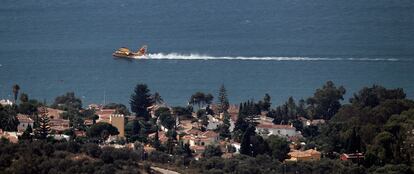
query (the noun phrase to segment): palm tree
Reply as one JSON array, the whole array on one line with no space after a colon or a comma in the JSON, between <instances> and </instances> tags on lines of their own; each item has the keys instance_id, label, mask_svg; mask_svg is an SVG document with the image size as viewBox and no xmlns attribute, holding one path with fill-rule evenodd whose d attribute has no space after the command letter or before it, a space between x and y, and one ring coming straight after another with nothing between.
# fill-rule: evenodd
<instances>
[{"instance_id":1,"label":"palm tree","mask_svg":"<svg viewBox=\"0 0 414 174\"><path fill-rule=\"evenodd\" d=\"M18 94L20 89L19 85L15 84L14 86L13 84L13 88L14 100L15 104L17 102Z\"/></svg>"}]
</instances>

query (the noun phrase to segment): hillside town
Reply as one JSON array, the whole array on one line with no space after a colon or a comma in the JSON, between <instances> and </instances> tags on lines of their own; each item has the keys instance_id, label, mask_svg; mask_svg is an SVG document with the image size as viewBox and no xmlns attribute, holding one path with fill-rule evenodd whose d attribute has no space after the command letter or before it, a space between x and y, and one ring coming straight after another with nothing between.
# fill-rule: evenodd
<instances>
[{"instance_id":1,"label":"hillside town","mask_svg":"<svg viewBox=\"0 0 414 174\"><path fill-rule=\"evenodd\" d=\"M210 160L216 157L223 159L238 159L244 155L255 157L266 155L286 165L301 162L315 162L325 159L347 162L345 164L358 166L367 164L370 160L366 153L366 148L362 148L361 138L362 134L357 133L355 128L347 131L345 141L341 140L346 146L341 150L335 150L329 151L330 143L338 143L328 139L332 130L325 132L325 127L329 125L332 116L339 120L343 119L341 115L349 112L340 110L340 105L336 109L336 113L314 114L319 111L312 107L320 107L311 103L319 103L318 94L309 99L305 108L304 99L297 103L291 98L285 103L272 109L271 98L267 93L262 100L256 102L252 100L238 104L230 104L228 100L225 87L221 86L215 103L212 95L198 92L191 96L187 106L169 106L158 93L150 94L147 86L139 83L131 96L129 110L125 105L113 103L105 104L90 104L84 109L80 100L73 92L57 97L53 104L48 105L28 98L27 94L21 93L19 101L16 93L14 101L5 99L0 101L2 124L0 131L1 140L17 144L28 141L33 142L40 141L55 142L73 142L83 144L97 144L101 150L109 148L130 150L139 154L141 160L152 159L154 155L161 153L181 156L184 166L190 165L192 160L199 161ZM341 98L342 87L335 87L332 82L328 82L319 92L325 92L333 97ZM390 90L375 86L371 89L380 90L403 99L405 94L398 94L400 89ZM410 142L414 139L411 135L407 135L406 142ZM407 106L414 106L413 102L409 101ZM329 103L329 108L335 104ZM330 101L336 103L338 99ZM406 147L402 146L401 151Z\"/></svg>"}]
</instances>

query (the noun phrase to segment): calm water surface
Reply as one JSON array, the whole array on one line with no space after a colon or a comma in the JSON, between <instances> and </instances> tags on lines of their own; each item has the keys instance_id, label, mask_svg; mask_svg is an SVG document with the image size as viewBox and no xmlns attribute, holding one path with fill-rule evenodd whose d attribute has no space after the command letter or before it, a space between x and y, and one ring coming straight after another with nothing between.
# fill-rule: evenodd
<instances>
[{"instance_id":1,"label":"calm water surface","mask_svg":"<svg viewBox=\"0 0 414 174\"><path fill-rule=\"evenodd\" d=\"M220 85L224 83L227 88L231 102L236 103L249 99L261 99L265 93L269 93L276 104L282 103L290 96L297 98L305 98L309 96L327 80L332 80L338 85L344 85L347 90L347 97L364 86L375 84L380 84L390 88L403 87L410 98L414 97L414 9L414 1L392 1L384 0L348 1L344 2L317 0L311 1L304 0L256 1L251 0L207 1L197 0L191 1L125 0L121 1L93 0L53 1L39 0L3 0L0 7L0 98L12 98L11 86L16 83L22 87L21 91L29 94L31 98L45 99L50 103L55 97L69 91L73 91L83 99L84 103L102 103L105 95L107 101L127 104L134 86L138 83L147 83L152 91L158 91L170 105L185 105L190 95L198 90L215 94ZM155 60L121 60L112 58L111 53L119 47L125 46L135 49L146 43Z\"/></svg>"}]
</instances>

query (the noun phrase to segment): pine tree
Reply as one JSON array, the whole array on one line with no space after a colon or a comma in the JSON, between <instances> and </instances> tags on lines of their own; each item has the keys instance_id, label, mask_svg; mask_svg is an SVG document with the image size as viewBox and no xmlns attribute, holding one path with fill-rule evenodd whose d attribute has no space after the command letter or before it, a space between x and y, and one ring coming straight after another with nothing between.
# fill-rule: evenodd
<instances>
[{"instance_id":1,"label":"pine tree","mask_svg":"<svg viewBox=\"0 0 414 174\"><path fill-rule=\"evenodd\" d=\"M149 119L150 115L148 111L148 107L152 106L154 102L150 93L150 91L147 86L146 84L139 84L135 87L134 92L131 96L130 103L131 107L131 111L135 113L137 118L141 117L142 118L147 121Z\"/></svg>"},{"instance_id":2,"label":"pine tree","mask_svg":"<svg viewBox=\"0 0 414 174\"><path fill-rule=\"evenodd\" d=\"M242 109L241 113L245 119L248 123L255 126L257 124L256 122L258 117L260 113L260 109L258 105L252 101L248 100L246 104L245 102L245 106L243 106L243 111Z\"/></svg>"},{"instance_id":3,"label":"pine tree","mask_svg":"<svg viewBox=\"0 0 414 174\"><path fill-rule=\"evenodd\" d=\"M45 107L43 107L41 113L41 114L39 118L39 127L35 129L35 137L41 140L43 140L47 139L48 133L49 135L51 128L50 130L49 121L50 121L48 115L47 116L47 111Z\"/></svg>"},{"instance_id":4,"label":"pine tree","mask_svg":"<svg viewBox=\"0 0 414 174\"><path fill-rule=\"evenodd\" d=\"M25 140L32 140L32 135L30 134L34 131L33 130L30 124L29 124L25 131L23 133L21 137L20 138L20 139Z\"/></svg>"},{"instance_id":5,"label":"pine tree","mask_svg":"<svg viewBox=\"0 0 414 174\"><path fill-rule=\"evenodd\" d=\"M296 119L297 115L296 112L297 114L297 107L295 102L293 98L294 97L289 97L288 102L284 105L286 105L288 110L287 112L289 113L287 114L290 119Z\"/></svg>"},{"instance_id":6,"label":"pine tree","mask_svg":"<svg viewBox=\"0 0 414 174\"><path fill-rule=\"evenodd\" d=\"M218 98L219 102L218 100L218 105L219 113L222 113L227 112L227 111L229 107L229 102L227 96L227 91L224 86L224 84L222 84L219 90Z\"/></svg>"},{"instance_id":7,"label":"pine tree","mask_svg":"<svg viewBox=\"0 0 414 174\"><path fill-rule=\"evenodd\" d=\"M251 156L253 155L253 150L251 140L251 136L255 135L255 127L251 126L250 125L244 133L242 138L241 143L240 153L243 154Z\"/></svg>"},{"instance_id":8,"label":"pine tree","mask_svg":"<svg viewBox=\"0 0 414 174\"><path fill-rule=\"evenodd\" d=\"M224 124L220 125L219 131L219 134L222 139L229 138L231 138L231 133L229 129L230 127L230 119L228 113L224 113L224 116L223 123Z\"/></svg>"},{"instance_id":9,"label":"pine tree","mask_svg":"<svg viewBox=\"0 0 414 174\"><path fill-rule=\"evenodd\" d=\"M271 106L271 99L270 95L266 93L263 99L263 102L261 102L261 109L264 111L269 111L269 110Z\"/></svg>"}]
</instances>

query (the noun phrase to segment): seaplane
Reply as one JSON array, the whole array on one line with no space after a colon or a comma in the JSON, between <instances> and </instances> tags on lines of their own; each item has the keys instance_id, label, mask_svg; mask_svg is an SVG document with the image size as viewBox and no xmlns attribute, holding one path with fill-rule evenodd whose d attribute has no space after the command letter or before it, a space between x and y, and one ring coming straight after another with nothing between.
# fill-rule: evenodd
<instances>
[{"instance_id":1,"label":"seaplane","mask_svg":"<svg viewBox=\"0 0 414 174\"><path fill-rule=\"evenodd\" d=\"M117 50L112 54L114 57L121 58L128 58L135 59L144 58L142 57L146 56L147 50L147 45L144 45L136 52L131 51L130 49L126 47L122 47Z\"/></svg>"}]
</instances>

